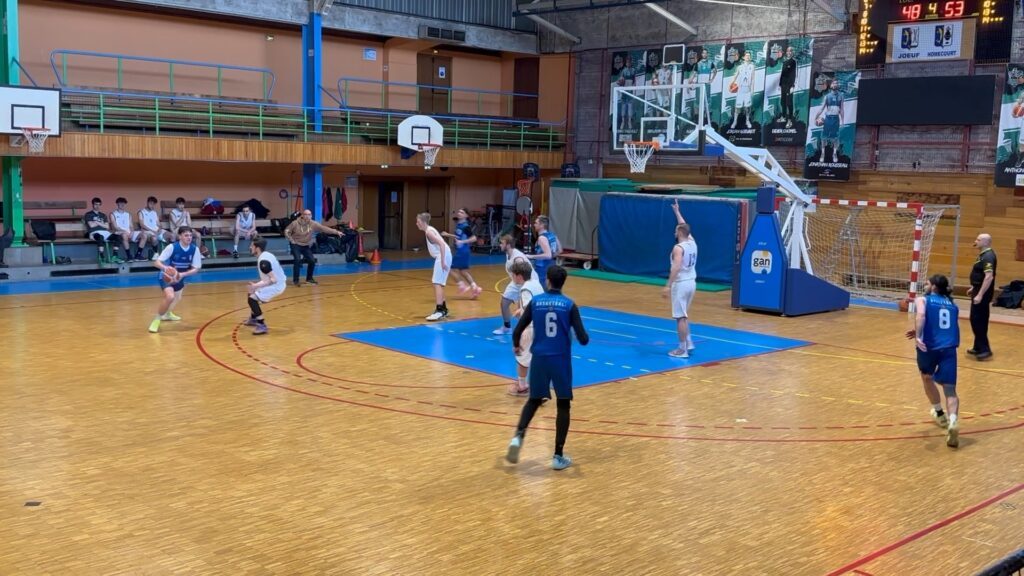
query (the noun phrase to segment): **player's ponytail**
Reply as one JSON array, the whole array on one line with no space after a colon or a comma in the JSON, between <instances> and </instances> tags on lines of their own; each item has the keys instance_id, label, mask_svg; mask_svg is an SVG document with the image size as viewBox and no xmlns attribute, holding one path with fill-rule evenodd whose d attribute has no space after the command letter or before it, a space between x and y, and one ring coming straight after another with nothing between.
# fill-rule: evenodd
<instances>
[{"instance_id":1,"label":"player's ponytail","mask_svg":"<svg viewBox=\"0 0 1024 576\"><path fill-rule=\"evenodd\" d=\"M933 292L941 296L951 299L952 297L952 291L949 285L948 277L940 274L935 274L928 279L933 288Z\"/></svg>"}]
</instances>

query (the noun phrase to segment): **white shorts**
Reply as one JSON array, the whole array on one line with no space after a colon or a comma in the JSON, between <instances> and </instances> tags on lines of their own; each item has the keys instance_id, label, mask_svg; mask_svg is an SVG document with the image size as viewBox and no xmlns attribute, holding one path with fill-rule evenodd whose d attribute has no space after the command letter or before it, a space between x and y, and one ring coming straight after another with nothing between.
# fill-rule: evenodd
<instances>
[{"instance_id":1,"label":"white shorts","mask_svg":"<svg viewBox=\"0 0 1024 576\"><path fill-rule=\"evenodd\" d=\"M735 101L735 108L747 108L751 107L752 103L752 93L749 91L740 91L737 95Z\"/></svg>"},{"instance_id":2,"label":"white shorts","mask_svg":"<svg viewBox=\"0 0 1024 576\"><path fill-rule=\"evenodd\" d=\"M135 230L130 232L126 235L127 234L117 234L123 238L127 237L128 242L136 242L141 235L140 231Z\"/></svg>"},{"instance_id":3,"label":"white shorts","mask_svg":"<svg viewBox=\"0 0 1024 576\"><path fill-rule=\"evenodd\" d=\"M693 299L696 289L696 281L692 280L686 280L684 281L677 281L673 283L671 289L672 315L673 319L688 318L688 309Z\"/></svg>"},{"instance_id":4,"label":"white shorts","mask_svg":"<svg viewBox=\"0 0 1024 576\"><path fill-rule=\"evenodd\" d=\"M441 260L439 257L434 260L432 284L445 286L446 285L449 274L451 270L452 254L450 250L445 250L445 260L449 270L443 270Z\"/></svg>"},{"instance_id":5,"label":"white shorts","mask_svg":"<svg viewBox=\"0 0 1024 576\"><path fill-rule=\"evenodd\" d=\"M532 345L534 332L532 323L523 332L520 339L520 347L523 351L515 356L518 364L524 367L529 367L532 359L532 353L529 351Z\"/></svg>"},{"instance_id":6,"label":"white shorts","mask_svg":"<svg viewBox=\"0 0 1024 576\"><path fill-rule=\"evenodd\" d=\"M251 239L255 238L258 234L256 230L252 229L253 230L236 230L237 236L242 239Z\"/></svg>"},{"instance_id":7,"label":"white shorts","mask_svg":"<svg viewBox=\"0 0 1024 576\"><path fill-rule=\"evenodd\" d=\"M271 286L267 286L262 288L257 289L254 294L257 300L262 303L266 303L283 293L283 290L278 290Z\"/></svg>"},{"instance_id":8,"label":"white shorts","mask_svg":"<svg viewBox=\"0 0 1024 576\"><path fill-rule=\"evenodd\" d=\"M105 241L109 239L112 235L112 233L106 230L97 230L97 231L89 233L89 239L93 238L94 235L99 235L102 240Z\"/></svg>"},{"instance_id":9,"label":"white shorts","mask_svg":"<svg viewBox=\"0 0 1024 576\"><path fill-rule=\"evenodd\" d=\"M515 302L518 302L520 297L521 287L514 282L510 281L504 290L502 298Z\"/></svg>"}]
</instances>

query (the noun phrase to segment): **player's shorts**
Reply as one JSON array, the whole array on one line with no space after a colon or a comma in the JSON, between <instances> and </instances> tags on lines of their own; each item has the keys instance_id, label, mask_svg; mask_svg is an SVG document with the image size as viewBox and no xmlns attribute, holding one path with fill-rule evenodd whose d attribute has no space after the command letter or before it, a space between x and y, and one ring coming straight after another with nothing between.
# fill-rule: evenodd
<instances>
[{"instance_id":1,"label":"player's shorts","mask_svg":"<svg viewBox=\"0 0 1024 576\"><path fill-rule=\"evenodd\" d=\"M530 398L551 398L550 389L554 388L557 399L573 399L572 384L572 370L571 359L567 356L560 356L539 355L533 357L531 361L529 375Z\"/></svg>"},{"instance_id":2,"label":"player's shorts","mask_svg":"<svg viewBox=\"0 0 1024 576\"><path fill-rule=\"evenodd\" d=\"M94 237L98 235L102 241L108 241L112 235L112 233L106 230L97 230L97 231L89 233L89 238L95 239Z\"/></svg>"},{"instance_id":3,"label":"player's shorts","mask_svg":"<svg viewBox=\"0 0 1024 576\"><path fill-rule=\"evenodd\" d=\"M530 326L526 327L520 337L520 347L522 351L521 353L515 356L518 364L524 367L530 367L532 358L531 348L533 341L534 331L532 323Z\"/></svg>"},{"instance_id":4,"label":"player's shorts","mask_svg":"<svg viewBox=\"0 0 1024 576\"><path fill-rule=\"evenodd\" d=\"M178 292L184 289L185 283L184 277L177 282L172 284L166 282L163 278L162 272L159 276L158 282L159 282L161 291L165 290L168 287L173 287L174 292Z\"/></svg>"},{"instance_id":5,"label":"player's shorts","mask_svg":"<svg viewBox=\"0 0 1024 576\"><path fill-rule=\"evenodd\" d=\"M137 242L137 241L141 235L141 231L136 230L128 233L129 234L124 234L118 233L117 235L124 239L127 235L128 242Z\"/></svg>"},{"instance_id":6,"label":"player's shorts","mask_svg":"<svg viewBox=\"0 0 1024 576\"><path fill-rule=\"evenodd\" d=\"M838 139L840 126L839 117L838 115L833 116L825 115L822 131L822 138L828 140Z\"/></svg>"},{"instance_id":7,"label":"player's shorts","mask_svg":"<svg viewBox=\"0 0 1024 576\"><path fill-rule=\"evenodd\" d=\"M735 101L735 108L748 108L752 106L752 94L750 91L746 91L740 90L737 94Z\"/></svg>"},{"instance_id":8,"label":"player's shorts","mask_svg":"<svg viewBox=\"0 0 1024 576\"><path fill-rule=\"evenodd\" d=\"M236 230L236 232L240 238L245 239L251 239L257 237L258 233L256 229L246 230Z\"/></svg>"},{"instance_id":9,"label":"player's shorts","mask_svg":"<svg viewBox=\"0 0 1024 576\"><path fill-rule=\"evenodd\" d=\"M467 270L470 266L470 254L469 250L464 251L456 250L452 259L451 268L459 270Z\"/></svg>"},{"instance_id":10,"label":"player's shorts","mask_svg":"<svg viewBox=\"0 0 1024 576\"><path fill-rule=\"evenodd\" d=\"M925 351L917 350L917 362L919 370L923 374L932 376L935 382L945 386L955 387L957 382L957 351L955 347Z\"/></svg>"},{"instance_id":11,"label":"player's shorts","mask_svg":"<svg viewBox=\"0 0 1024 576\"><path fill-rule=\"evenodd\" d=\"M692 302L696 289L696 280L675 281L671 287L672 315L673 319L688 318L688 310Z\"/></svg>"},{"instance_id":12,"label":"player's shorts","mask_svg":"<svg viewBox=\"0 0 1024 576\"><path fill-rule=\"evenodd\" d=\"M449 270L443 270L440 257L435 258L433 269L432 284L445 286L451 269L452 256L450 250L445 250L445 258L446 262L449 266Z\"/></svg>"},{"instance_id":13,"label":"player's shorts","mask_svg":"<svg viewBox=\"0 0 1024 576\"><path fill-rule=\"evenodd\" d=\"M505 287L502 298L515 302L518 302L519 300L521 290L521 286L517 285L514 281L509 281L508 285Z\"/></svg>"},{"instance_id":14,"label":"player's shorts","mask_svg":"<svg viewBox=\"0 0 1024 576\"><path fill-rule=\"evenodd\" d=\"M263 303L267 303L285 291L282 289L278 289L273 286L266 286L255 290L254 295L259 302Z\"/></svg>"}]
</instances>

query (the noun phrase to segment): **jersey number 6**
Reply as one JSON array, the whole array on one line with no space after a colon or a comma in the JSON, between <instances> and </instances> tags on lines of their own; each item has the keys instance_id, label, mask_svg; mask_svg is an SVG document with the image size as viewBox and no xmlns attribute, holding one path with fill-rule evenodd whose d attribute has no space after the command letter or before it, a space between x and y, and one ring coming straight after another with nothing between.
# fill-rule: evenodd
<instances>
[{"instance_id":1,"label":"jersey number 6","mask_svg":"<svg viewBox=\"0 0 1024 576\"><path fill-rule=\"evenodd\" d=\"M554 312L549 312L545 314L545 335L548 337L553 337L557 336L557 314Z\"/></svg>"}]
</instances>

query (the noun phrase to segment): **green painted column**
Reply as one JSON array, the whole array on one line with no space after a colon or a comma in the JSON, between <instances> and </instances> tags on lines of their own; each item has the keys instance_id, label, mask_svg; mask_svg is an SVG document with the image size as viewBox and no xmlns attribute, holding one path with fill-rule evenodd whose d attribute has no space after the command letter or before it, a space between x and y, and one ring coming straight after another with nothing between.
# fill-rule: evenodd
<instances>
[{"instance_id":1,"label":"green painted column","mask_svg":"<svg viewBox=\"0 0 1024 576\"><path fill-rule=\"evenodd\" d=\"M22 191L21 157L4 157L2 161L3 204L3 220L5 226L10 226L14 232L13 246L22 246L24 235L24 217ZM0 6L3 26L0 32L0 78L7 85L20 85L18 68L12 63L19 58L18 9L18 0L0 0Z\"/></svg>"}]
</instances>

